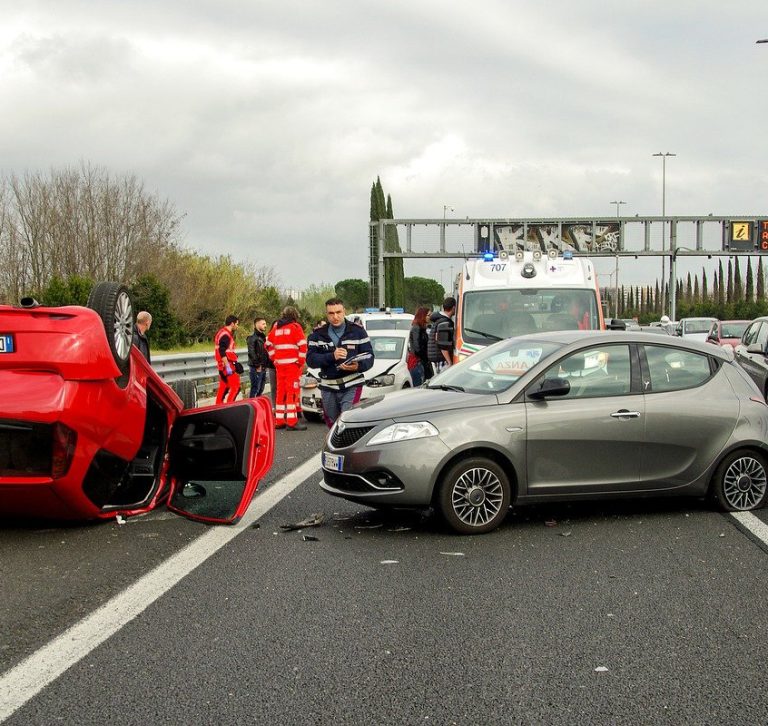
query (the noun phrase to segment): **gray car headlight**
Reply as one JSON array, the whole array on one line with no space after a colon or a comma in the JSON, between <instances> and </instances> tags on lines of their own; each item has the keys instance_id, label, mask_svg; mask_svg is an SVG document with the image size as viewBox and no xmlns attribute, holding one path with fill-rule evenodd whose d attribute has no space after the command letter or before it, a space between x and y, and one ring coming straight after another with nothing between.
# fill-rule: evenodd
<instances>
[{"instance_id":1,"label":"gray car headlight","mask_svg":"<svg viewBox=\"0 0 768 726\"><path fill-rule=\"evenodd\" d=\"M376 434L367 442L366 446L378 445L400 441L430 437L439 435L438 430L429 422L424 421L420 422L398 423L389 426Z\"/></svg>"},{"instance_id":2,"label":"gray car headlight","mask_svg":"<svg viewBox=\"0 0 768 726\"><path fill-rule=\"evenodd\" d=\"M315 377L308 375L302 375L300 378L300 388L314 388L318 386L319 381Z\"/></svg>"},{"instance_id":3,"label":"gray car headlight","mask_svg":"<svg viewBox=\"0 0 768 726\"><path fill-rule=\"evenodd\" d=\"M366 382L369 387L392 386L395 382L395 378L394 374L387 374L385 375L381 375L370 379Z\"/></svg>"}]
</instances>

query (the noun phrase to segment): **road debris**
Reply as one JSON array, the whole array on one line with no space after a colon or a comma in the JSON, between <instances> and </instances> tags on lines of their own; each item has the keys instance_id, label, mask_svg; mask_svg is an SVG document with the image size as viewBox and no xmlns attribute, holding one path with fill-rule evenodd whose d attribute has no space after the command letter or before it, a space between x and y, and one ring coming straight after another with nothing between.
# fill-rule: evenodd
<instances>
[{"instance_id":1,"label":"road debris","mask_svg":"<svg viewBox=\"0 0 768 726\"><path fill-rule=\"evenodd\" d=\"M116 515L116 521L118 525L122 525L126 524L126 519L122 516L120 514Z\"/></svg>"},{"instance_id":2,"label":"road debris","mask_svg":"<svg viewBox=\"0 0 768 726\"><path fill-rule=\"evenodd\" d=\"M311 535L303 535L302 539L304 540L302 541L308 541L315 542L320 540L316 537Z\"/></svg>"},{"instance_id":3,"label":"road debris","mask_svg":"<svg viewBox=\"0 0 768 726\"><path fill-rule=\"evenodd\" d=\"M553 527L557 526L557 521L553 519L549 520L546 520L544 523L546 527Z\"/></svg>"},{"instance_id":4,"label":"road debris","mask_svg":"<svg viewBox=\"0 0 768 726\"><path fill-rule=\"evenodd\" d=\"M609 669L607 667L603 666L599 666L595 668L594 671L600 673L604 672L608 672Z\"/></svg>"},{"instance_id":5,"label":"road debris","mask_svg":"<svg viewBox=\"0 0 768 726\"><path fill-rule=\"evenodd\" d=\"M572 535L572 531L568 530L570 531L565 531L560 533L560 536L564 537L568 537Z\"/></svg>"},{"instance_id":6,"label":"road debris","mask_svg":"<svg viewBox=\"0 0 768 726\"><path fill-rule=\"evenodd\" d=\"M390 565L388 564L399 564L399 561L395 560L383 560L379 562L381 563L380 564Z\"/></svg>"},{"instance_id":7,"label":"road debris","mask_svg":"<svg viewBox=\"0 0 768 726\"><path fill-rule=\"evenodd\" d=\"M450 556L462 557L466 554L462 552L453 552L441 551L440 554Z\"/></svg>"},{"instance_id":8,"label":"road debris","mask_svg":"<svg viewBox=\"0 0 768 726\"><path fill-rule=\"evenodd\" d=\"M372 529L381 528L383 525L380 523L376 524L355 525L354 529Z\"/></svg>"},{"instance_id":9,"label":"road debris","mask_svg":"<svg viewBox=\"0 0 768 726\"><path fill-rule=\"evenodd\" d=\"M309 527L321 526L326 516L321 512L314 513L305 519L292 524L283 524L279 525L280 529L285 532L299 530Z\"/></svg>"}]
</instances>

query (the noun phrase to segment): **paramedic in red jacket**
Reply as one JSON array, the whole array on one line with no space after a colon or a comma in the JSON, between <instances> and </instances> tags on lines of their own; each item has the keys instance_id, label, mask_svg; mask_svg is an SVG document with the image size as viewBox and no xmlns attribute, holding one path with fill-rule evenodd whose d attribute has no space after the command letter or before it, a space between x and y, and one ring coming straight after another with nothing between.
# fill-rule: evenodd
<instances>
[{"instance_id":1,"label":"paramedic in red jacket","mask_svg":"<svg viewBox=\"0 0 768 726\"><path fill-rule=\"evenodd\" d=\"M216 334L214 338L214 353L220 379L216 399L216 405L224 402L225 393L229 392L227 398L228 403L234 401L240 389L240 377L236 369L237 357L235 350L235 332L239 325L239 318L234 315L228 315L224 325Z\"/></svg>"},{"instance_id":2,"label":"paramedic in red jacket","mask_svg":"<svg viewBox=\"0 0 768 726\"><path fill-rule=\"evenodd\" d=\"M307 349L306 333L298 322L298 311L293 307L289 306L283 309L282 317L274 324L267 337L266 346L267 352L275 367L277 387L275 405L275 428L284 427L288 430L306 430L306 425L298 421L298 414L300 410L300 377L305 364Z\"/></svg>"}]
</instances>

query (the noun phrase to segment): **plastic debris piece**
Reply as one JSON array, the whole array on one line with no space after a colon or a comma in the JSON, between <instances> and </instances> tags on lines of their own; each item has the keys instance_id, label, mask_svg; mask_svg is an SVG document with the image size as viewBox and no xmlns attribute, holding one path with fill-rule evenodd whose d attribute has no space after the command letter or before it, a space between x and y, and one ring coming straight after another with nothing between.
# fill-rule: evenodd
<instances>
[{"instance_id":1,"label":"plastic debris piece","mask_svg":"<svg viewBox=\"0 0 768 726\"><path fill-rule=\"evenodd\" d=\"M395 560L383 560L379 562L381 563L379 564L387 564L385 565L392 564L399 564L399 561Z\"/></svg>"},{"instance_id":2,"label":"plastic debris piece","mask_svg":"<svg viewBox=\"0 0 768 726\"><path fill-rule=\"evenodd\" d=\"M324 513L320 512L318 513L314 513L305 519L292 524L285 524L279 525L280 529L285 532L303 529L303 528L308 527L318 526L322 524L325 518Z\"/></svg>"},{"instance_id":3,"label":"plastic debris piece","mask_svg":"<svg viewBox=\"0 0 768 726\"><path fill-rule=\"evenodd\" d=\"M123 525L126 523L126 519L122 516L120 514L116 515L116 521L118 525Z\"/></svg>"},{"instance_id":4,"label":"plastic debris piece","mask_svg":"<svg viewBox=\"0 0 768 726\"><path fill-rule=\"evenodd\" d=\"M302 541L318 541L320 540L316 537L311 535L303 535L302 539L304 540Z\"/></svg>"},{"instance_id":5,"label":"plastic debris piece","mask_svg":"<svg viewBox=\"0 0 768 726\"><path fill-rule=\"evenodd\" d=\"M547 520L544 522L545 526L549 527L553 527L557 526L557 521L552 519L553 520Z\"/></svg>"},{"instance_id":6,"label":"plastic debris piece","mask_svg":"<svg viewBox=\"0 0 768 726\"><path fill-rule=\"evenodd\" d=\"M357 525L353 528L358 529L373 529L380 528L383 526L380 522L379 524L375 524Z\"/></svg>"},{"instance_id":7,"label":"plastic debris piece","mask_svg":"<svg viewBox=\"0 0 768 726\"><path fill-rule=\"evenodd\" d=\"M608 672L608 668L604 666L599 666L594 669L595 672L600 672L600 673L604 672Z\"/></svg>"},{"instance_id":8,"label":"plastic debris piece","mask_svg":"<svg viewBox=\"0 0 768 726\"><path fill-rule=\"evenodd\" d=\"M466 555L462 552L453 552L441 551L440 554L450 556L462 557Z\"/></svg>"},{"instance_id":9,"label":"plastic debris piece","mask_svg":"<svg viewBox=\"0 0 768 726\"><path fill-rule=\"evenodd\" d=\"M400 526L402 527L391 528L393 529L389 529L386 531L393 532L398 532L409 531L413 528L405 526Z\"/></svg>"},{"instance_id":10,"label":"plastic debris piece","mask_svg":"<svg viewBox=\"0 0 768 726\"><path fill-rule=\"evenodd\" d=\"M724 538L725 536L725 534L724 533L720 533L719 536L719 537Z\"/></svg>"},{"instance_id":11,"label":"plastic debris piece","mask_svg":"<svg viewBox=\"0 0 768 726\"><path fill-rule=\"evenodd\" d=\"M572 531L568 530L570 531L565 531L560 533L560 536L567 537L571 536L572 535Z\"/></svg>"}]
</instances>

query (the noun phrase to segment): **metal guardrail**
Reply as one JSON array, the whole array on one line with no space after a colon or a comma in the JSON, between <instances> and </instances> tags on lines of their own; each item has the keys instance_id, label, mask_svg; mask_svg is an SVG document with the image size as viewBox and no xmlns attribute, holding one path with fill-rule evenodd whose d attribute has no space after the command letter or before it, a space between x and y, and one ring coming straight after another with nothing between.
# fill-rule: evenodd
<instances>
[{"instance_id":1,"label":"metal guardrail","mask_svg":"<svg viewBox=\"0 0 768 726\"><path fill-rule=\"evenodd\" d=\"M214 396L217 388L219 379L217 367L213 352L187 353L152 356L152 367L165 382L170 384L182 380L195 380L199 398L206 398ZM247 390L249 386L247 348L236 349L239 361L243 366L245 371L241 378L241 388Z\"/></svg>"}]
</instances>

